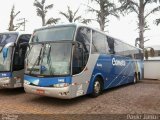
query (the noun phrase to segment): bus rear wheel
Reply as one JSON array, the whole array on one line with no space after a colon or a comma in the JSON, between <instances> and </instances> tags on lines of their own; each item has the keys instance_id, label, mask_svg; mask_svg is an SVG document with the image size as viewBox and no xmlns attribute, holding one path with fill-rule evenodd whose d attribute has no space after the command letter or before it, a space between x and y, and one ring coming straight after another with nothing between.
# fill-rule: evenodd
<instances>
[{"instance_id":1,"label":"bus rear wheel","mask_svg":"<svg viewBox=\"0 0 160 120\"><path fill-rule=\"evenodd\" d=\"M93 88L93 92L91 94L92 97L96 97L100 95L102 92L102 83L100 78L96 78L95 82L94 80Z\"/></svg>"},{"instance_id":2,"label":"bus rear wheel","mask_svg":"<svg viewBox=\"0 0 160 120\"><path fill-rule=\"evenodd\" d=\"M138 77L136 73L135 72L134 79L134 83L137 83L138 79Z\"/></svg>"}]
</instances>

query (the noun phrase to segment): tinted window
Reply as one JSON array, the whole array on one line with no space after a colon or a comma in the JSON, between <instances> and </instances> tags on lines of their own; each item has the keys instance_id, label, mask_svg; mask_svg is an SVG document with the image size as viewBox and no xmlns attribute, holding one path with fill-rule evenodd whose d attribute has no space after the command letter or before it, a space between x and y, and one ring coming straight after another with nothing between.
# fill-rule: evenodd
<instances>
[{"instance_id":1,"label":"tinted window","mask_svg":"<svg viewBox=\"0 0 160 120\"><path fill-rule=\"evenodd\" d=\"M0 34L0 44L6 44L10 42L15 42L17 38L17 34Z\"/></svg>"},{"instance_id":2,"label":"tinted window","mask_svg":"<svg viewBox=\"0 0 160 120\"><path fill-rule=\"evenodd\" d=\"M143 59L143 52L140 50L135 49L134 54L133 55L135 59Z\"/></svg>"},{"instance_id":3,"label":"tinted window","mask_svg":"<svg viewBox=\"0 0 160 120\"><path fill-rule=\"evenodd\" d=\"M124 48L125 46L121 41L115 40L115 53L118 55L124 55Z\"/></svg>"},{"instance_id":4,"label":"tinted window","mask_svg":"<svg viewBox=\"0 0 160 120\"><path fill-rule=\"evenodd\" d=\"M76 74L80 73L84 68L86 64L85 62L84 64L84 58L83 60L84 57L83 56L84 54L82 46L75 45L74 48L73 54L72 65L72 73L73 75Z\"/></svg>"},{"instance_id":5,"label":"tinted window","mask_svg":"<svg viewBox=\"0 0 160 120\"><path fill-rule=\"evenodd\" d=\"M14 71L24 69L24 63L25 55L27 48L28 47L24 45L20 47L19 46L20 43L29 42L29 40L31 36L32 35L27 34L25 35L21 35L19 38L17 43L18 43L15 49L14 55L13 66L13 70L16 70Z\"/></svg>"},{"instance_id":6,"label":"tinted window","mask_svg":"<svg viewBox=\"0 0 160 120\"><path fill-rule=\"evenodd\" d=\"M74 33L75 29L75 27L55 27L51 28L39 30L35 32L31 41L32 42L38 42L49 41L53 41L68 40L73 40Z\"/></svg>"},{"instance_id":7,"label":"tinted window","mask_svg":"<svg viewBox=\"0 0 160 120\"><path fill-rule=\"evenodd\" d=\"M91 30L88 28L83 27L79 28L77 33L76 40L77 41L81 43L82 44L85 51L85 52L89 53L90 48L89 44L90 46L91 36Z\"/></svg>"},{"instance_id":8,"label":"tinted window","mask_svg":"<svg viewBox=\"0 0 160 120\"><path fill-rule=\"evenodd\" d=\"M107 37L107 39L109 50L110 55L111 54L115 54L115 47L114 49L115 45L114 47L115 40L113 38L109 37Z\"/></svg>"},{"instance_id":9,"label":"tinted window","mask_svg":"<svg viewBox=\"0 0 160 120\"><path fill-rule=\"evenodd\" d=\"M21 35L19 38L18 43L22 43L27 42L28 43L30 39L31 35L29 34L25 34L27 35Z\"/></svg>"},{"instance_id":10,"label":"tinted window","mask_svg":"<svg viewBox=\"0 0 160 120\"><path fill-rule=\"evenodd\" d=\"M92 52L104 53L108 53L108 48L107 41L105 40L107 40L106 36L100 33L93 30L92 35L92 41L93 39L92 46Z\"/></svg>"},{"instance_id":11,"label":"tinted window","mask_svg":"<svg viewBox=\"0 0 160 120\"><path fill-rule=\"evenodd\" d=\"M134 47L131 46L127 44L124 44L124 56L128 57L132 57L132 59L135 51Z\"/></svg>"}]
</instances>

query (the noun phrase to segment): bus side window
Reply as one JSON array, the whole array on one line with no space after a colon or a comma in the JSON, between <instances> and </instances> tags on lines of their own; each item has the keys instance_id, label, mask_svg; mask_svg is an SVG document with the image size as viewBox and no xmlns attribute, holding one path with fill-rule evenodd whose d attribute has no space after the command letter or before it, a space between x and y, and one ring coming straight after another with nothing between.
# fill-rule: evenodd
<instances>
[{"instance_id":1,"label":"bus side window","mask_svg":"<svg viewBox=\"0 0 160 120\"><path fill-rule=\"evenodd\" d=\"M30 42L29 41L29 40L31 36L32 35L21 35L18 40L17 42L17 46L16 46L14 55L13 64L13 70L16 70L14 71L24 69L24 63L25 55L27 48L27 46L20 46L22 47L18 46L22 43Z\"/></svg>"},{"instance_id":2,"label":"bus side window","mask_svg":"<svg viewBox=\"0 0 160 120\"><path fill-rule=\"evenodd\" d=\"M107 39L108 45L110 50L109 51L110 54L115 54L114 45L114 39L109 37L107 37Z\"/></svg>"},{"instance_id":3,"label":"bus side window","mask_svg":"<svg viewBox=\"0 0 160 120\"><path fill-rule=\"evenodd\" d=\"M76 43L73 53L73 68L73 74L77 74L81 72L86 65L88 61L90 50L91 33L91 30L88 28L84 27L80 27L77 32L76 39ZM77 63L77 66L74 65ZM74 71L76 71L78 72L74 72ZM76 60L77 59L79 60ZM78 70L75 70L76 69Z\"/></svg>"},{"instance_id":4,"label":"bus side window","mask_svg":"<svg viewBox=\"0 0 160 120\"><path fill-rule=\"evenodd\" d=\"M72 69L73 73L72 71L73 75L76 74L80 73L83 69L83 54L84 56L83 48L77 44L74 46L73 56Z\"/></svg>"},{"instance_id":5,"label":"bus side window","mask_svg":"<svg viewBox=\"0 0 160 120\"><path fill-rule=\"evenodd\" d=\"M99 53L104 54L108 53L108 46L107 48L108 45L106 43L106 36L103 34L99 32L93 30L92 33L92 53Z\"/></svg>"},{"instance_id":6,"label":"bus side window","mask_svg":"<svg viewBox=\"0 0 160 120\"><path fill-rule=\"evenodd\" d=\"M85 51L83 52L88 53L89 53L90 47L89 45L91 40L91 30L88 28L83 27L79 28L77 33L76 40L77 41L81 43L82 44Z\"/></svg>"}]
</instances>

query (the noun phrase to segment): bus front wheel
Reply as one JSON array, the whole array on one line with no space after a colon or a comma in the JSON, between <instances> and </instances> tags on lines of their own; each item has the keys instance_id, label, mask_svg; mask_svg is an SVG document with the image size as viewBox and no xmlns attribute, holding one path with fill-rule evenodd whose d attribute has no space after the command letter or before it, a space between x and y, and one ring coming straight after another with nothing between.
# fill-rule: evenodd
<instances>
[{"instance_id":1,"label":"bus front wheel","mask_svg":"<svg viewBox=\"0 0 160 120\"><path fill-rule=\"evenodd\" d=\"M102 82L100 78L96 78L95 82L94 80L93 88L93 92L91 94L92 97L96 97L100 95L102 91Z\"/></svg>"}]
</instances>

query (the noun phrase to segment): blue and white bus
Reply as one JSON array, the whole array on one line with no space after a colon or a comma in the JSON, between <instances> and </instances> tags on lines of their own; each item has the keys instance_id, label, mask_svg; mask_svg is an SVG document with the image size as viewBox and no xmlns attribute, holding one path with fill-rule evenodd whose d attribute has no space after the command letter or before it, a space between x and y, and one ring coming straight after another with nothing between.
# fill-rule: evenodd
<instances>
[{"instance_id":1,"label":"blue and white bus","mask_svg":"<svg viewBox=\"0 0 160 120\"><path fill-rule=\"evenodd\" d=\"M24 68L24 61L25 55L27 48L28 47L20 44L27 43L28 43L31 36L32 35L27 33L21 32L2 32L4 33L0 33L0 87L7 88L12 88L23 87Z\"/></svg>"},{"instance_id":2,"label":"blue and white bus","mask_svg":"<svg viewBox=\"0 0 160 120\"><path fill-rule=\"evenodd\" d=\"M26 56L25 65L24 88L27 93L31 93L53 97L65 99L69 99L88 94L90 94L94 97L100 95L103 90L114 87L134 82L142 78L143 60L143 54L142 50L125 43L119 40L109 36L102 32L87 26L79 24L69 24L65 25L59 25L47 27L35 30L30 40L29 44L29 48Z\"/></svg>"}]
</instances>

